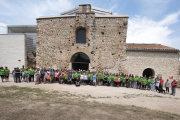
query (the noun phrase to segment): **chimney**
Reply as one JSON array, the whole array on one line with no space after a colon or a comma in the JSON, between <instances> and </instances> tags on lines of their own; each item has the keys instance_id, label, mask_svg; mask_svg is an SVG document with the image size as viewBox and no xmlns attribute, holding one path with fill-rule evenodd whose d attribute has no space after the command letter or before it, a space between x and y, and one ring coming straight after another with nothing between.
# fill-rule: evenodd
<instances>
[{"instance_id":1,"label":"chimney","mask_svg":"<svg viewBox=\"0 0 180 120\"><path fill-rule=\"evenodd\" d=\"M79 12L84 12L82 13L91 12L91 5L89 4L82 4L84 5L79 5Z\"/></svg>"}]
</instances>

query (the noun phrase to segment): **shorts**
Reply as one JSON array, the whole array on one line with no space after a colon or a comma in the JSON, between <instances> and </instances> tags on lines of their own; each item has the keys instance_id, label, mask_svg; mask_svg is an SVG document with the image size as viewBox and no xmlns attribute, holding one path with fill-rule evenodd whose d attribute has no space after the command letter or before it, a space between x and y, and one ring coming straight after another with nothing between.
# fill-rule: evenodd
<instances>
[{"instance_id":1,"label":"shorts","mask_svg":"<svg viewBox=\"0 0 180 120\"><path fill-rule=\"evenodd\" d=\"M4 76L6 77L4 78L9 78L9 74Z\"/></svg>"},{"instance_id":2,"label":"shorts","mask_svg":"<svg viewBox=\"0 0 180 120\"><path fill-rule=\"evenodd\" d=\"M96 83L96 80L93 80L93 83Z\"/></svg>"},{"instance_id":3,"label":"shorts","mask_svg":"<svg viewBox=\"0 0 180 120\"><path fill-rule=\"evenodd\" d=\"M5 76L4 75L0 75L3 80Z\"/></svg>"},{"instance_id":4,"label":"shorts","mask_svg":"<svg viewBox=\"0 0 180 120\"><path fill-rule=\"evenodd\" d=\"M38 75L36 75L36 80L39 80L40 78L40 76Z\"/></svg>"},{"instance_id":5,"label":"shorts","mask_svg":"<svg viewBox=\"0 0 180 120\"><path fill-rule=\"evenodd\" d=\"M47 75L45 75L44 78L47 78Z\"/></svg>"}]
</instances>

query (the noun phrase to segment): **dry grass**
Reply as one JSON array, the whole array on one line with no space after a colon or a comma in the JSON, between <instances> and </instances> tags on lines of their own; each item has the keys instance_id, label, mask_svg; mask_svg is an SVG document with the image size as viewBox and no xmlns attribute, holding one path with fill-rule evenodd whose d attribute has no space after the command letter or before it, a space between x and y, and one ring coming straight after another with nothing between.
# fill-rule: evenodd
<instances>
[{"instance_id":1,"label":"dry grass","mask_svg":"<svg viewBox=\"0 0 180 120\"><path fill-rule=\"evenodd\" d=\"M89 94L87 95L76 94L72 94L67 91L49 91L38 89L34 89L23 87L18 87L14 86L10 87L0 87L0 119L2 120L7 119L5 120L10 120L15 119L13 120L26 119L30 120L33 119L44 119L49 120L54 119L52 120L59 119L71 119L75 120L84 119L88 120L89 119L105 119L103 120L112 119L136 119L140 120L149 119L169 119L167 120L176 119L180 119L179 115L163 112L159 111L151 110L145 108L133 106L111 105L107 104L103 104L96 102L89 102L85 100L89 98L94 99L100 99L98 98L104 99L101 97L94 97ZM131 97L136 97L140 95L134 95L134 94L129 96ZM110 99L108 96L103 98ZM154 97L159 97L157 96L151 96ZM129 97L128 95L124 96Z\"/></svg>"}]
</instances>

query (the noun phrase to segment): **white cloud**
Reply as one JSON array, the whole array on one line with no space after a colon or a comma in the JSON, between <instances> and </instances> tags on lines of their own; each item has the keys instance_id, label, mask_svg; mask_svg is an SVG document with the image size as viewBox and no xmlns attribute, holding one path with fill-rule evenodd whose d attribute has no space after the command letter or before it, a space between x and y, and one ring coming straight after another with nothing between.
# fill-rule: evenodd
<instances>
[{"instance_id":1,"label":"white cloud","mask_svg":"<svg viewBox=\"0 0 180 120\"><path fill-rule=\"evenodd\" d=\"M162 20L159 22L154 21L149 19L146 17L135 16L135 17L129 20L128 30L127 37L127 42L130 43L158 43L169 46L174 46L169 37L170 34L173 33L173 30L169 29L168 25L174 24L178 22L178 16L180 15L180 11L177 12L169 15L168 15Z\"/></svg>"},{"instance_id":2,"label":"white cloud","mask_svg":"<svg viewBox=\"0 0 180 120\"><path fill-rule=\"evenodd\" d=\"M59 15L61 11L62 12L71 8L72 8L72 6L71 2L68 1L70 0L32 0L14 1L15 2L9 1L3 1L1 0L0 3L0 16L8 19L10 24L30 24L36 24L36 18L38 18L40 16L46 16L52 14L54 14ZM5 23L6 23L6 21L2 21ZM2 22L1 20L0 22Z\"/></svg>"}]
</instances>

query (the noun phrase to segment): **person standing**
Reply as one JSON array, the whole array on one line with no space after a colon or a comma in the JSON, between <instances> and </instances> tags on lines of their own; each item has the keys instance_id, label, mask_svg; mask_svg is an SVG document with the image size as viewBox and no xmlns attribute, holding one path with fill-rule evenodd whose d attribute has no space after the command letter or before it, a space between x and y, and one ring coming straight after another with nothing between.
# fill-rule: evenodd
<instances>
[{"instance_id":1,"label":"person standing","mask_svg":"<svg viewBox=\"0 0 180 120\"><path fill-rule=\"evenodd\" d=\"M100 86L104 85L103 84L104 79L105 75L103 72L100 74Z\"/></svg>"},{"instance_id":2,"label":"person standing","mask_svg":"<svg viewBox=\"0 0 180 120\"><path fill-rule=\"evenodd\" d=\"M2 66L0 70L0 75L3 83L4 81L3 82L5 75L5 71Z\"/></svg>"},{"instance_id":3,"label":"person standing","mask_svg":"<svg viewBox=\"0 0 180 120\"><path fill-rule=\"evenodd\" d=\"M166 91L167 94L167 91L169 95L169 89L170 83L168 79L167 78L167 82L165 83Z\"/></svg>"},{"instance_id":4,"label":"person standing","mask_svg":"<svg viewBox=\"0 0 180 120\"><path fill-rule=\"evenodd\" d=\"M177 81L174 79L171 84L172 88L172 94L171 95L175 96L177 84Z\"/></svg>"},{"instance_id":5,"label":"person standing","mask_svg":"<svg viewBox=\"0 0 180 120\"><path fill-rule=\"evenodd\" d=\"M23 79L25 82L25 76L24 71L26 71L25 67L24 69L24 64L21 69L21 81Z\"/></svg>"},{"instance_id":6,"label":"person standing","mask_svg":"<svg viewBox=\"0 0 180 120\"><path fill-rule=\"evenodd\" d=\"M110 86L112 76L111 75L110 73L107 77L108 86Z\"/></svg>"},{"instance_id":7,"label":"person standing","mask_svg":"<svg viewBox=\"0 0 180 120\"><path fill-rule=\"evenodd\" d=\"M150 82L150 88L151 86L150 90L153 91L154 91L155 81L154 76L152 76L152 78Z\"/></svg>"},{"instance_id":8,"label":"person standing","mask_svg":"<svg viewBox=\"0 0 180 120\"><path fill-rule=\"evenodd\" d=\"M161 80L157 79L156 84L156 91L159 89L160 81Z\"/></svg>"},{"instance_id":9,"label":"person standing","mask_svg":"<svg viewBox=\"0 0 180 120\"><path fill-rule=\"evenodd\" d=\"M14 68L14 71L13 69L12 74L14 79L14 83L16 81L16 77L15 74L16 68Z\"/></svg>"},{"instance_id":10,"label":"person standing","mask_svg":"<svg viewBox=\"0 0 180 120\"><path fill-rule=\"evenodd\" d=\"M30 73L29 78L30 83L33 77L33 83L34 81L34 74L35 70L31 67L31 69L29 69Z\"/></svg>"},{"instance_id":11,"label":"person standing","mask_svg":"<svg viewBox=\"0 0 180 120\"><path fill-rule=\"evenodd\" d=\"M18 79L19 79L19 84L21 81L20 80L20 76L21 72L19 68L18 66L15 72L16 76L16 84Z\"/></svg>"},{"instance_id":12,"label":"person standing","mask_svg":"<svg viewBox=\"0 0 180 120\"><path fill-rule=\"evenodd\" d=\"M163 85L164 81L161 76L160 79L160 84L159 88L162 89L163 89Z\"/></svg>"},{"instance_id":13,"label":"person standing","mask_svg":"<svg viewBox=\"0 0 180 120\"><path fill-rule=\"evenodd\" d=\"M93 84L96 88L96 76L94 72L93 75Z\"/></svg>"},{"instance_id":14,"label":"person standing","mask_svg":"<svg viewBox=\"0 0 180 120\"><path fill-rule=\"evenodd\" d=\"M36 84L34 85L39 84L40 74L40 72L39 67L35 72L36 79L35 83Z\"/></svg>"},{"instance_id":15,"label":"person standing","mask_svg":"<svg viewBox=\"0 0 180 120\"><path fill-rule=\"evenodd\" d=\"M9 81L9 75L10 71L6 66L4 72L5 70L5 76L6 82Z\"/></svg>"}]
</instances>

